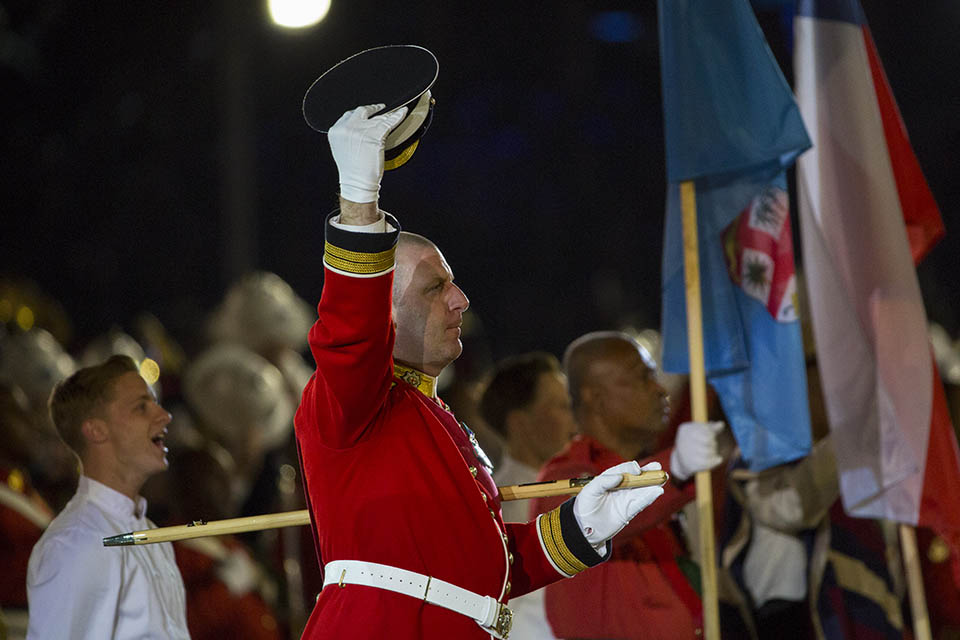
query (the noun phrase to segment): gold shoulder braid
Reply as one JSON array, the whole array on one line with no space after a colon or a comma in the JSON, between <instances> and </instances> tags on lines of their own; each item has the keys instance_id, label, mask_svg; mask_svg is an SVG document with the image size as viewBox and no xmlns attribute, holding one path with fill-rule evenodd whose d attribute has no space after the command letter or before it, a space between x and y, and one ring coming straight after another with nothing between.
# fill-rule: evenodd
<instances>
[{"instance_id":1,"label":"gold shoulder braid","mask_svg":"<svg viewBox=\"0 0 960 640\"><path fill-rule=\"evenodd\" d=\"M437 397L437 379L422 372L394 362L394 376L416 388L427 397L434 399Z\"/></svg>"}]
</instances>

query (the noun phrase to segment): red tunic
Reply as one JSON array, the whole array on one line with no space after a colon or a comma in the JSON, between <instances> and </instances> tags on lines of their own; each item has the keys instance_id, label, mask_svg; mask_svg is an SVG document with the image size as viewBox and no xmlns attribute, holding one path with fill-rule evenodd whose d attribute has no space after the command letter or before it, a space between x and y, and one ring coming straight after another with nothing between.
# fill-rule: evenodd
<instances>
[{"instance_id":1,"label":"red tunic","mask_svg":"<svg viewBox=\"0 0 960 640\"><path fill-rule=\"evenodd\" d=\"M692 481L681 490L668 481L664 495L643 511L613 539L613 555L608 563L573 578L547 587L544 606L554 635L560 638L579 638L658 639L669 640L700 637L702 623L699 598L687 581L676 562L676 557L686 553L667 524L673 513L696 496ZM614 465L624 462L619 455L587 436L577 436L568 446L545 465L538 478L542 481L597 474ZM554 508L557 498L532 500L531 514ZM667 470L671 449L639 462L658 461Z\"/></svg>"},{"instance_id":2,"label":"red tunic","mask_svg":"<svg viewBox=\"0 0 960 640\"><path fill-rule=\"evenodd\" d=\"M241 592L233 592L218 570L222 562L227 562L231 553L243 554L245 562L252 562L244 546L230 536L216 538L182 541L174 543L176 561L184 582L187 598L187 624L192 640L216 640L224 638L243 638L247 640L279 640L283 637L274 613L257 590L244 587Z\"/></svg>"},{"instance_id":3,"label":"red tunic","mask_svg":"<svg viewBox=\"0 0 960 640\"><path fill-rule=\"evenodd\" d=\"M52 512L40 496L33 490L22 471L0 468L0 565L3 569L0 579L0 608L13 609L27 609L26 581L28 561L33 548L52 518Z\"/></svg>"},{"instance_id":4,"label":"red tunic","mask_svg":"<svg viewBox=\"0 0 960 640\"><path fill-rule=\"evenodd\" d=\"M394 378L392 357L394 334L391 312L392 271L397 234L348 233L328 225L324 287L318 309L319 319L309 332L309 343L318 368L305 388L295 420L308 501L321 565L336 560L360 560L380 563L428 575L501 601L534 590L576 571L561 572L543 549L555 547L559 525L503 523L496 488L489 474L476 459L466 435L452 414L408 383ZM411 597L374 587L330 585L322 591L304 632L304 638L481 639L490 637L471 618ZM602 560L583 538L567 508L560 552L573 554L577 571ZM553 526L553 546L541 544L543 532Z\"/></svg>"}]
</instances>

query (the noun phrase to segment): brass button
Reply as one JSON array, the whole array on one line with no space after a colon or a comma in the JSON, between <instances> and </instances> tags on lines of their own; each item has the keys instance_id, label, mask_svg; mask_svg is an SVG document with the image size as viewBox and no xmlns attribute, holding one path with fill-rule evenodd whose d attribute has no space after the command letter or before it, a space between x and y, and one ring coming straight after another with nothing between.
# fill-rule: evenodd
<instances>
[{"instance_id":1,"label":"brass button","mask_svg":"<svg viewBox=\"0 0 960 640\"><path fill-rule=\"evenodd\" d=\"M930 562L938 564L946 561L950 555L950 549L945 540L937 535L931 542L927 552L927 556Z\"/></svg>"},{"instance_id":2,"label":"brass button","mask_svg":"<svg viewBox=\"0 0 960 640\"><path fill-rule=\"evenodd\" d=\"M486 502L488 501L488 498L486 494L482 492L481 493L482 497L485 503Z\"/></svg>"},{"instance_id":3,"label":"brass button","mask_svg":"<svg viewBox=\"0 0 960 640\"><path fill-rule=\"evenodd\" d=\"M514 562L514 557L512 553L513 552L508 552L508 560L510 565L512 565Z\"/></svg>"},{"instance_id":4,"label":"brass button","mask_svg":"<svg viewBox=\"0 0 960 640\"><path fill-rule=\"evenodd\" d=\"M510 593L512 586L510 582L508 581L505 586L505 589L504 594L507 595Z\"/></svg>"},{"instance_id":5,"label":"brass button","mask_svg":"<svg viewBox=\"0 0 960 640\"><path fill-rule=\"evenodd\" d=\"M508 542L508 538L506 534L505 533L501 533L502 541L503 539L504 544L507 544Z\"/></svg>"},{"instance_id":6,"label":"brass button","mask_svg":"<svg viewBox=\"0 0 960 640\"><path fill-rule=\"evenodd\" d=\"M476 477L478 472L477 468L475 466L471 466L470 465L469 470L473 477Z\"/></svg>"},{"instance_id":7,"label":"brass button","mask_svg":"<svg viewBox=\"0 0 960 640\"><path fill-rule=\"evenodd\" d=\"M495 521L496 519L496 515L493 510L488 508L488 510L491 516Z\"/></svg>"}]
</instances>

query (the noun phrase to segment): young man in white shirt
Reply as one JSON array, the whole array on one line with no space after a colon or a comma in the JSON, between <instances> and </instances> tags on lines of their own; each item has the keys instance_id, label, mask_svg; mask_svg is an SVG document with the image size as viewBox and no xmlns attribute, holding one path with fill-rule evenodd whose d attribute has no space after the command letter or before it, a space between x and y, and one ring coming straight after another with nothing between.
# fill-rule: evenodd
<instances>
[{"instance_id":1,"label":"young man in white shirt","mask_svg":"<svg viewBox=\"0 0 960 640\"><path fill-rule=\"evenodd\" d=\"M499 362L479 401L482 418L505 439L504 456L492 475L497 486L535 482L541 467L564 447L577 431L565 376L556 357L546 352L532 352L506 358ZM543 588L510 600L513 617L512 635L523 640L555 640L546 617ZM523 522L531 519L529 501L519 500L501 504L504 521Z\"/></svg>"},{"instance_id":2,"label":"young man in white shirt","mask_svg":"<svg viewBox=\"0 0 960 640\"><path fill-rule=\"evenodd\" d=\"M498 486L535 482L541 467L567 444L577 431L566 383L566 378L556 357L546 352L532 352L506 358L499 362L481 397L480 412L487 424L505 440L504 456L494 471L493 478ZM513 501L502 504L504 521L523 522L531 520L528 501Z\"/></svg>"},{"instance_id":3,"label":"young man in white shirt","mask_svg":"<svg viewBox=\"0 0 960 640\"><path fill-rule=\"evenodd\" d=\"M27 584L30 616L27 637L47 640L56 638L167 639L189 638L186 622L184 586L170 544L104 548L102 537L155 526L146 517L146 501L138 492L149 477L168 468L164 440L171 417L157 402L132 359L126 356L113 356L102 364L81 369L57 385L50 399L50 414L62 439L76 454L83 465L77 492L35 545L29 561Z\"/></svg>"}]
</instances>

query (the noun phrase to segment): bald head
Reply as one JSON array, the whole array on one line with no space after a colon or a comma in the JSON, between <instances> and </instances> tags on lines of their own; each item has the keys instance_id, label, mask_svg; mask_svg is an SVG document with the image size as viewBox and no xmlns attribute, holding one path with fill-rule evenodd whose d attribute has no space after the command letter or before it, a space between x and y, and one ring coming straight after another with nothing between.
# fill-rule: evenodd
<instances>
[{"instance_id":1,"label":"bald head","mask_svg":"<svg viewBox=\"0 0 960 640\"><path fill-rule=\"evenodd\" d=\"M396 331L393 356L395 360L431 375L438 375L443 368L458 357L462 349L460 334L463 313L469 305L468 299L453 282L453 271L436 245L426 238L413 233L401 232L398 241L393 286L392 308Z\"/></svg>"},{"instance_id":2,"label":"bald head","mask_svg":"<svg viewBox=\"0 0 960 640\"><path fill-rule=\"evenodd\" d=\"M421 235L404 231L400 231L398 239L395 269L393 283L393 292L394 310L409 285L414 272L414 268L419 262L423 254L434 251L439 253L439 249L432 241Z\"/></svg>"},{"instance_id":3,"label":"bald head","mask_svg":"<svg viewBox=\"0 0 960 640\"><path fill-rule=\"evenodd\" d=\"M574 410L578 408L582 401L582 391L585 384L591 379L593 371L597 364L614 362L621 360L626 356L639 353L649 368L656 369L655 364L646 349L628 334L616 331L599 331L586 334L573 341L566 349L563 358L563 368L567 376L569 390Z\"/></svg>"},{"instance_id":4,"label":"bald head","mask_svg":"<svg viewBox=\"0 0 960 640\"><path fill-rule=\"evenodd\" d=\"M628 459L649 451L667 425L669 405L666 393L657 381L655 363L642 345L627 334L616 332L596 332L585 335L571 343L564 354L564 367L568 375L570 396L581 433L594 437L602 444Z\"/></svg>"}]
</instances>

